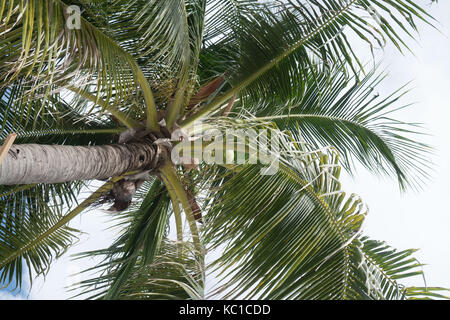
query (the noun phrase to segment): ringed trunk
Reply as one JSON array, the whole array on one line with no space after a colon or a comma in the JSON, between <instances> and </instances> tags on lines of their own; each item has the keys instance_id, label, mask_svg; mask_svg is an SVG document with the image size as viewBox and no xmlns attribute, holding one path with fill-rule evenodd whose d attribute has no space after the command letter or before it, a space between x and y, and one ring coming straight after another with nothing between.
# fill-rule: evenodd
<instances>
[{"instance_id":1,"label":"ringed trunk","mask_svg":"<svg viewBox=\"0 0 450 320\"><path fill-rule=\"evenodd\" d=\"M149 143L129 143L98 146L82 146L48 145L31 144L15 145L10 149L6 157L0 165L0 185L7 185L41 183L59 183L77 180L103 180L135 170L139 171L153 169L157 162L156 149Z\"/></svg>"}]
</instances>

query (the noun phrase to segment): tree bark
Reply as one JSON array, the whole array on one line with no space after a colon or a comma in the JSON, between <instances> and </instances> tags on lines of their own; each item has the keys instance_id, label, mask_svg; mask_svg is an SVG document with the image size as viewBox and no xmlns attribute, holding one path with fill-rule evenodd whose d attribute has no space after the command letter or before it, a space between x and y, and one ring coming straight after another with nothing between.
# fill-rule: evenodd
<instances>
[{"instance_id":1,"label":"tree bark","mask_svg":"<svg viewBox=\"0 0 450 320\"><path fill-rule=\"evenodd\" d=\"M58 183L79 180L107 179L114 176L118 176L129 171L151 169L155 159L155 148L149 143L131 143L129 144L121 144L98 146L80 146L46 145L31 144L13 145L6 157L0 165L0 185L7 185L41 183Z\"/></svg>"}]
</instances>

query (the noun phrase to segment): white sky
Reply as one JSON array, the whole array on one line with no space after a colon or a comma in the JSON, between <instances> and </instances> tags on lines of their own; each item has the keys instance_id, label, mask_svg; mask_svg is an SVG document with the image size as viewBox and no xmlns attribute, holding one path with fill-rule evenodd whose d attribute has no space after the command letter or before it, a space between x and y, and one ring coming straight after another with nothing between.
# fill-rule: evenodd
<instances>
[{"instance_id":1,"label":"white sky","mask_svg":"<svg viewBox=\"0 0 450 320\"><path fill-rule=\"evenodd\" d=\"M432 136L426 137L426 141L435 147L435 174L421 192L408 191L402 195L393 179L380 179L362 169L358 170L355 180L345 175L343 179L343 189L360 195L370 210L364 226L365 233L375 239L382 240L399 249L420 248L416 256L425 266L427 284L433 286L450 287L450 210L445 202L450 196L450 173L449 169L450 153L449 143L450 137L450 58L450 1L440 1L438 5L433 5L430 11L440 24L438 28L442 33L430 28L421 28L420 37L417 43L412 43L411 48L416 56L408 53L403 56L390 45L380 54L383 60L381 67L389 71L389 77L377 88L381 95L389 93L412 80L411 92L403 99L403 103L416 102L414 106L398 113L397 118L406 121L423 123ZM23 292L15 297L4 291L0 291L0 300L13 298L44 299L65 299L72 295L63 288L79 277L68 277L96 262L75 262L70 260L70 254L107 247L113 241L115 232L113 230L105 231L111 219L108 214L96 210L82 214L71 225L85 232L80 242L54 264L46 279L39 278L34 283L30 293ZM422 285L420 278L409 284ZM417 3L427 3L431 0L421 0Z\"/></svg>"},{"instance_id":2,"label":"white sky","mask_svg":"<svg viewBox=\"0 0 450 320\"><path fill-rule=\"evenodd\" d=\"M397 118L406 121L423 123L430 136L423 139L435 148L434 171L431 181L420 192L408 191L404 194L400 194L396 182L378 178L363 170L359 170L354 179L343 177L343 188L360 195L370 209L364 227L365 233L375 239L384 240L390 245L399 249L420 248L416 255L421 263L427 264L424 268L427 284L431 286L440 286L450 288L450 210L446 204L450 189L450 173L449 169L450 153L449 143L450 137L449 125L450 107L450 1L439 1L438 5L431 5L431 13L439 23L439 32L429 27L420 29L420 38L410 46L415 56L409 53L402 56L391 46L385 49L381 67L389 72L389 77L377 88L381 95L389 93L412 80L411 89L402 101L406 103L415 102L413 106L397 113ZM430 3L430 0L422 0L417 3ZM419 279L414 283L420 285Z\"/></svg>"}]
</instances>

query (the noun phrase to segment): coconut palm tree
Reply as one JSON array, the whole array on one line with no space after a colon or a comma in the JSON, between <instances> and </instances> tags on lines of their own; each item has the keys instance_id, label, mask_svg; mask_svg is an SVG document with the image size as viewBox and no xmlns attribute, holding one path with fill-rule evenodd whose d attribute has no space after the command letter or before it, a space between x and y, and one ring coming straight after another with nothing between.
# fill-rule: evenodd
<instances>
[{"instance_id":1,"label":"coconut palm tree","mask_svg":"<svg viewBox=\"0 0 450 320\"><path fill-rule=\"evenodd\" d=\"M412 137L416 128L392 118L403 89L387 97L378 97L373 90L385 77L374 69L365 72L351 37L362 40L371 48L391 42L401 51L407 49L404 38L414 35L418 22L430 23L433 19L418 5L409 0L244 1L240 0L124 0L118 1L2 0L0 10L0 137L16 132L17 139L0 165L0 283L20 285L26 269L30 278L48 272L52 260L65 252L79 233L67 223L85 210L108 202L123 232L109 248L80 254L80 258L100 255L103 259L94 277L77 284L91 298L126 299L234 297L278 299L394 299L440 297L441 288L404 287L401 279L422 274L421 265L412 256L414 250L396 251L385 244L362 236L361 227L367 210L358 196L345 194L338 179L341 167L352 173L354 160L376 173L395 176L401 189L419 185L427 177L427 146ZM174 151L197 145L212 156L244 161L194 161L198 154L183 150L183 158L177 162ZM211 132L219 132L232 131L232 141L242 141L231 148ZM80 193L95 179L104 183L81 202ZM205 293L206 273L213 272L217 286ZM278 141L277 149L264 147L269 138ZM176 227L176 241L167 235L170 225ZM256 142L258 161L251 161L256 151L249 142Z\"/></svg>"}]
</instances>

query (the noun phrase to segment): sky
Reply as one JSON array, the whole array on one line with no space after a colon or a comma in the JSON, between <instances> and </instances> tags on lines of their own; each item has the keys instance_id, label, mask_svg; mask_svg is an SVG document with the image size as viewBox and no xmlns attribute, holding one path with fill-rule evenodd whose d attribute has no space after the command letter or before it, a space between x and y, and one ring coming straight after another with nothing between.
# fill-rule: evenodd
<instances>
[{"instance_id":1,"label":"sky","mask_svg":"<svg viewBox=\"0 0 450 320\"><path fill-rule=\"evenodd\" d=\"M402 194L393 180L380 179L362 169L358 170L355 178L343 177L343 188L358 194L369 207L369 213L364 224L364 233L375 239L384 240L390 245L399 249L417 248L421 249L415 255L421 263L425 263L424 270L428 286L450 287L450 209L446 204L450 190L450 150L449 146L450 136L450 129L448 120L450 116L450 1L439 1L439 5L432 5L430 12L439 23L435 25L440 31L422 26L417 42L411 43L410 47L414 54L407 53L403 56L392 46L388 46L383 52L379 53L382 63L380 67L388 72L389 77L377 88L381 95L386 94L411 81L410 90L402 102L415 104L395 114L396 118L409 122L418 122L423 124L425 131L429 136L420 138L434 147L433 170L430 181L423 186L423 190L416 192L409 190ZM410 284L420 284L420 278ZM415 1L421 3L429 3L429 0Z\"/></svg>"},{"instance_id":2,"label":"sky","mask_svg":"<svg viewBox=\"0 0 450 320\"><path fill-rule=\"evenodd\" d=\"M440 1L438 5L433 5L429 8L432 15L436 18L438 31L422 25L416 42L410 42L410 47L414 53L401 54L391 45L377 52L376 57L382 61L380 67L388 72L388 77L377 89L381 95L386 95L410 81L410 91L402 100L405 104L415 102L413 106L396 113L396 118L409 122L419 122L424 124L425 130L430 135L422 138L434 147L436 155L432 156L434 171L430 180L421 191L408 190L401 194L395 179L379 178L359 167L354 178L344 174L342 178L343 190L359 194L370 210L364 225L364 233L374 239L386 241L390 245L399 249L420 248L415 255L424 266L427 285L432 286L450 287L450 208L445 204L450 195L450 125L448 120L450 116L450 1ZM0 290L0 299L66 299L73 295L64 288L82 278L77 273L97 263L97 261L71 261L71 255L79 252L103 248L107 246L114 240L117 230L107 228L112 226L110 214L96 209L82 214L71 222L71 226L79 229L84 232L77 244L70 248L66 254L55 262L45 279L41 277L33 281L33 285L29 291L29 283L25 284L24 289L18 293L11 293L7 290ZM406 285L423 285L421 278L407 281ZM421 0L417 3L429 4L431 0Z\"/></svg>"}]
</instances>

